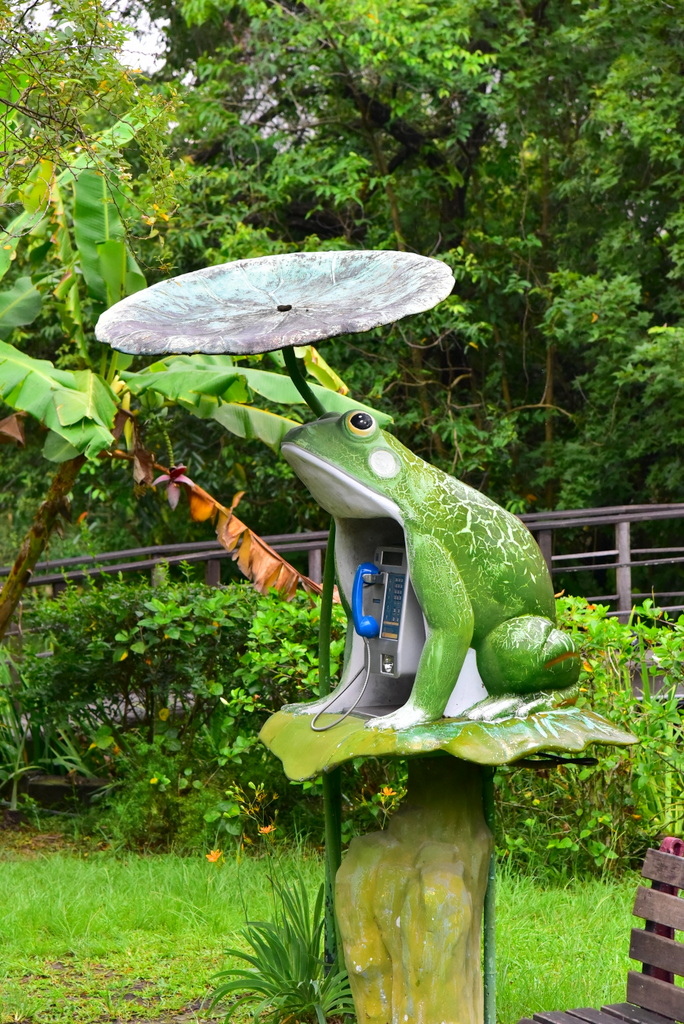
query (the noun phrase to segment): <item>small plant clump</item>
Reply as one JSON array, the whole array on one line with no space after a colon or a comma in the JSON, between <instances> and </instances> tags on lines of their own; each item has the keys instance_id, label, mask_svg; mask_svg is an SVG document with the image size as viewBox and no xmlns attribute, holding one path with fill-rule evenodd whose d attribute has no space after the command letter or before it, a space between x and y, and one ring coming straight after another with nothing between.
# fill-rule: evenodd
<instances>
[{"instance_id":1,"label":"small plant clump","mask_svg":"<svg viewBox=\"0 0 684 1024\"><path fill-rule=\"evenodd\" d=\"M227 950L228 955L243 961L249 966L227 969L217 976L224 979L213 994L212 1007L229 996L237 996L225 1018L226 1024L233 1020L238 1009L252 1004L252 1023L287 1024L323 1024L332 1017L354 1012L347 972L335 965L326 965L323 954L323 917L324 885L320 886L313 905L309 901L307 887L301 876L295 875L288 883L271 878L276 912L274 921L250 922L239 932L249 947L249 952L236 948Z\"/></svg>"}]
</instances>

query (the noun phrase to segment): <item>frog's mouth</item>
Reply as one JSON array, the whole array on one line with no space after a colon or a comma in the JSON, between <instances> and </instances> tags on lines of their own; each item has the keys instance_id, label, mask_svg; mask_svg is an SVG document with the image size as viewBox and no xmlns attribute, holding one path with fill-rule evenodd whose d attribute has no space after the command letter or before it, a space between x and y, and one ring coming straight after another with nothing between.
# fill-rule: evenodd
<instances>
[{"instance_id":1,"label":"frog's mouth","mask_svg":"<svg viewBox=\"0 0 684 1024\"><path fill-rule=\"evenodd\" d=\"M398 507L392 500L361 483L334 465L290 442L285 442L280 446L283 456L306 486L318 504L336 518L373 519L389 517L402 524L403 518Z\"/></svg>"}]
</instances>

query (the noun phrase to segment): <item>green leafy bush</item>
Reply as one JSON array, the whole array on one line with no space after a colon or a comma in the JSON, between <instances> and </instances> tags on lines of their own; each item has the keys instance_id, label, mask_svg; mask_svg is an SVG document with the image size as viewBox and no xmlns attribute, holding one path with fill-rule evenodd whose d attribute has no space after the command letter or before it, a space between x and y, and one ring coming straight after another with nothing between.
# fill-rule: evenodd
<instances>
[{"instance_id":1,"label":"green leafy bush","mask_svg":"<svg viewBox=\"0 0 684 1024\"><path fill-rule=\"evenodd\" d=\"M660 835L684 832L684 754L681 749L682 715L678 693L684 692L684 615L674 622L647 602L635 611L627 625L608 615L606 607L592 605L581 599L566 599L559 603L562 625L573 634L582 655L579 704L589 706L637 736L639 743L628 750L603 746L586 751L598 759L597 765L548 765L536 770L512 767L498 772L499 833L497 841L501 858L517 869L562 876L601 872L616 873L635 864Z\"/></svg>"},{"instance_id":2,"label":"green leafy bush","mask_svg":"<svg viewBox=\"0 0 684 1024\"><path fill-rule=\"evenodd\" d=\"M17 811L19 795L18 787L21 776L35 767L28 762L27 745L29 725L23 718L20 708L14 698L16 669L8 651L0 647L0 790L8 797L9 810Z\"/></svg>"},{"instance_id":3,"label":"green leafy bush","mask_svg":"<svg viewBox=\"0 0 684 1024\"><path fill-rule=\"evenodd\" d=\"M301 700L316 693L318 604L303 595L288 605L276 596L262 596L246 583L217 588L165 578L154 588L143 582L108 580L101 586L70 587L57 599L35 604L29 625L51 648L50 658L27 653L22 664L21 704L34 723L34 747L46 751L42 764L53 769L55 744L70 740L72 768L110 778L113 785L96 820L99 828L122 845L187 845L204 840L215 844L221 832L249 838L273 819L275 805L289 827L307 827L307 800L300 789L284 786L280 766L258 742L258 732L267 715L287 701ZM339 607L335 612L331 655L336 667L343 645L344 617Z\"/></svg>"},{"instance_id":4,"label":"green leafy bush","mask_svg":"<svg viewBox=\"0 0 684 1024\"><path fill-rule=\"evenodd\" d=\"M288 605L274 596L262 597L244 583L217 589L165 579L158 587L119 579L68 591L57 600L36 603L28 622L52 647L52 657L25 654L21 667L22 685L12 684L13 705L32 721L23 763L107 777L111 785L88 825L121 846L223 847L234 837L247 842L275 833L280 841L304 834L321 840L321 780L288 785L279 762L256 740L265 717L283 704L316 694L318 606L304 595ZM498 848L501 859L520 870L559 876L620 871L632 865L661 833L684 831L684 757L679 750L682 725L677 689L684 690L684 618L673 622L646 602L626 625L582 599L565 599L558 603L562 624L576 639L583 661L578 700L634 733L641 742L630 750L601 746L588 750L598 764L500 768L497 776ZM404 795L405 763L389 759L356 759L343 770L344 838L383 826ZM345 619L339 606L335 611L332 651L334 669L340 664ZM642 680L643 696L635 696L632 682Z\"/></svg>"}]
</instances>

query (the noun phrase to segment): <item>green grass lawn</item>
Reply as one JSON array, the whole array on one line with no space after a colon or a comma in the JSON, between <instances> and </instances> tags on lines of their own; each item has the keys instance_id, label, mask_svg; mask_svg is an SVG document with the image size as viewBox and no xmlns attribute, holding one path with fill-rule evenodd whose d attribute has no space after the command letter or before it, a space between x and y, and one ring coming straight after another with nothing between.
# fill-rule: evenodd
<instances>
[{"instance_id":1,"label":"green grass lawn","mask_svg":"<svg viewBox=\"0 0 684 1024\"><path fill-rule=\"evenodd\" d=\"M96 1022L188 1022L221 1019L201 1006L211 987L211 977L225 962L224 949L236 941L234 933L249 914L253 919L271 915L269 875L300 870L315 889L322 872L316 857L282 856L277 860L244 858L214 865L203 857L131 856L119 861L105 854L86 858L47 853L30 859L15 856L0 861L0 1023L27 1022L34 1024L92 1024ZM501 1024L513 1024L519 1017L539 1009L554 1009L622 1000L628 963L626 952L636 877L619 884L584 883L546 889L531 881L502 878L498 889L498 1016Z\"/></svg>"}]
</instances>

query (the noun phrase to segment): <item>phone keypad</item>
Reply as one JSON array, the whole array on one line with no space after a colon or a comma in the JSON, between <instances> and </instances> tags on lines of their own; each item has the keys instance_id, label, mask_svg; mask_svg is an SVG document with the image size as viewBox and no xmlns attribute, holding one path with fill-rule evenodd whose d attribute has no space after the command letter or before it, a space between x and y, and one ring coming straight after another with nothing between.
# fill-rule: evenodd
<instances>
[{"instance_id":1,"label":"phone keypad","mask_svg":"<svg viewBox=\"0 0 684 1024\"><path fill-rule=\"evenodd\" d=\"M386 593L381 634L382 639L397 640L404 596L406 578L404 574L387 573Z\"/></svg>"}]
</instances>

